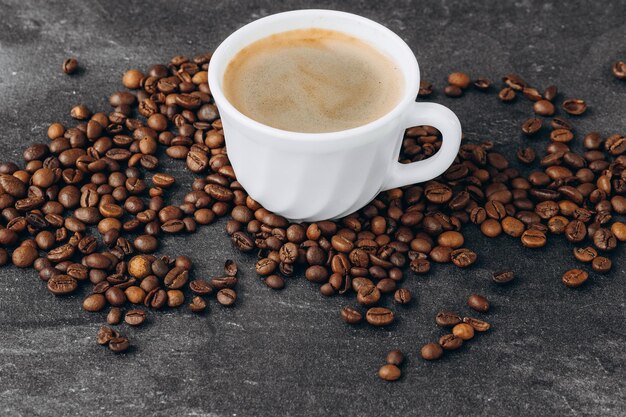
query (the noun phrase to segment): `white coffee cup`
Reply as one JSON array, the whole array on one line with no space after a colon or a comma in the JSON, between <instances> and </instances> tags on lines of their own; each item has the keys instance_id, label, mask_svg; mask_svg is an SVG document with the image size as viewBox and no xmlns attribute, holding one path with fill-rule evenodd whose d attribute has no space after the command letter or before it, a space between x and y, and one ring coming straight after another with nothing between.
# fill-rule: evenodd
<instances>
[{"instance_id":1,"label":"white coffee cup","mask_svg":"<svg viewBox=\"0 0 626 417\"><path fill-rule=\"evenodd\" d=\"M349 13L327 10L299 10L272 15L250 23L230 35L215 51L209 65L209 86L221 116L229 158L238 180L251 197L267 209L294 221L313 221L336 218L352 213L367 204L381 191L429 180L440 175L451 165L459 149L461 138L461 127L458 118L446 107L432 103L416 103L415 99L419 86L419 69L416 58L406 43L392 31L374 21ZM277 33L304 28L320 28L344 32L371 44L398 64L404 79L404 93L396 107L379 119L355 128L331 133L296 133L273 128L255 121L239 112L225 97L223 91L223 76L229 62L243 48L260 39ZM428 159L403 165L398 160L404 129L417 125L432 125L442 133L443 141L440 150Z\"/></svg>"}]
</instances>

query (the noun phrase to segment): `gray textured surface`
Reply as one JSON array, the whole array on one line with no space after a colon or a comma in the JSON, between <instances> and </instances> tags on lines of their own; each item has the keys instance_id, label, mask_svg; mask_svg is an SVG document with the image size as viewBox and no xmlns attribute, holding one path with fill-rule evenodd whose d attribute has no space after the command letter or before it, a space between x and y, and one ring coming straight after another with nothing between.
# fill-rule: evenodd
<instances>
[{"instance_id":1,"label":"gray textured surface","mask_svg":"<svg viewBox=\"0 0 626 417\"><path fill-rule=\"evenodd\" d=\"M251 257L239 255L232 250L220 223L191 236L166 239L162 253L190 255L198 266L196 276L217 274L227 256L238 260L243 269L238 307L224 310L212 302L209 315L198 317L181 310L151 316L150 324L139 329L122 328L136 348L130 353L116 358L93 341L104 314L83 313L80 294L61 299L51 296L33 272L4 267L0 274L0 415L203 415L207 416L294 415L485 415L626 415L626 266L623 249L613 255L614 271L607 276L592 275L587 286L575 291L563 288L558 276L573 263L571 246L554 237L542 251L524 250L510 237L487 240L471 229L469 245L479 253L480 262L467 272L441 265L424 278L409 277L405 284L416 294L416 303L401 312L397 325L388 330L346 327L338 317L338 308L350 301L341 298L325 299L305 279L291 279L285 292L270 292L253 273ZM175 54L194 54L215 48L220 40L242 25L264 15L285 10L311 7L334 8L355 12L377 20L399 33L415 49L424 77L442 88L445 75L456 68L495 79L509 71L518 72L539 88L555 83L568 95L587 99L592 106L586 117L576 122L577 135L596 129L605 135L626 132L626 85L613 80L607 71L612 61L626 58L626 2L520 2L487 6L468 0L438 2L292 1L128 2L48 2L0 0L0 151L3 159L19 161L23 145L45 140L46 125L56 120L68 123L70 106L82 101L94 109L107 109L106 96L120 87L122 70L165 61ZM459 116L469 139L492 139L500 149L512 153L523 141L517 124L531 113L529 104L523 100L505 107L493 97L470 91L464 99L452 100L437 94L432 98L451 107ZM441 335L431 319L443 307L464 310L464 300L471 291L486 294L496 307L488 316L495 329L435 364L417 360L418 346ZM392 384L380 382L375 374L389 348L402 348L409 357L402 381ZM488 280L489 271L512 267L521 279L509 288L495 288ZM66 56L77 56L85 71L73 78L61 74L59 66ZM180 164L166 164L185 184L176 195L180 197L191 179ZM539 152L546 139L533 142Z\"/></svg>"}]
</instances>

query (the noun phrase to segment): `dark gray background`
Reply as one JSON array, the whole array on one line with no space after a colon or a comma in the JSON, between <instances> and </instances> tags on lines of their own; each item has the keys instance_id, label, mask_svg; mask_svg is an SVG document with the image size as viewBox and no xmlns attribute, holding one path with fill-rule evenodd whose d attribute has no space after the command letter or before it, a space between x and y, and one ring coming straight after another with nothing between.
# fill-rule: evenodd
<instances>
[{"instance_id":1,"label":"dark gray background","mask_svg":"<svg viewBox=\"0 0 626 417\"><path fill-rule=\"evenodd\" d=\"M626 415L626 310L623 248L613 255L614 269L608 276L592 275L586 287L569 291L560 282L560 274L574 264L570 245L553 236L543 250L525 250L509 236L488 240L468 227L468 246L479 252L479 263L465 272L451 266L438 266L426 277L407 276L406 285L416 295L414 305L399 312L399 321L392 329L350 328L339 320L338 309L352 300L339 298L325 299L304 278L289 280L286 291L273 293L252 273L253 256L240 256L231 247L220 222L192 236L167 238L161 253L190 255L197 264L196 276L218 275L226 258L238 259L242 269L238 308L224 310L212 300L209 314L197 317L185 309L150 315L150 324L138 329L121 328L134 344L133 352L117 357L95 343L95 334L106 313L89 314L81 310L82 293L64 299L51 296L33 271L6 267L0 271L0 415L192 415L196 416L305 415L473 415ZM315 7L348 10L376 20L397 32L415 51L424 77L442 89L448 71L463 70L497 80L506 72L518 72L539 89L555 83L567 96L584 98L591 104L587 116L575 121L578 143L584 133L595 129L606 135L626 132L626 85L610 77L610 63L626 56L626 2L498 2L456 1L434 2L402 1L157 1L153 2L95 1L36 2L0 0L0 151L3 160L20 161L24 145L46 140L46 127L55 120L70 124L69 108L81 102L96 110L108 110L107 96L120 87L123 70L166 61L175 54L193 55L215 48L230 32L261 16L285 10ZM450 106L458 115L469 140L495 140L498 149L511 155L521 144L531 143L541 154L547 139L522 139L518 124L532 113L527 100L503 106L493 96L472 91L456 101L437 93L432 99ZM443 333L433 323L434 314L442 307L468 312L463 303L472 291L490 297L495 307L488 317L494 328L441 361L429 364L417 358L418 347ZM401 382L382 383L375 374L389 348L401 348L408 357ZM518 274L518 282L507 288L495 288L489 281L490 271L511 267ZM70 78L59 70L64 57L77 56L84 71ZM180 197L192 179L180 163L165 164L184 184L175 195Z\"/></svg>"}]
</instances>

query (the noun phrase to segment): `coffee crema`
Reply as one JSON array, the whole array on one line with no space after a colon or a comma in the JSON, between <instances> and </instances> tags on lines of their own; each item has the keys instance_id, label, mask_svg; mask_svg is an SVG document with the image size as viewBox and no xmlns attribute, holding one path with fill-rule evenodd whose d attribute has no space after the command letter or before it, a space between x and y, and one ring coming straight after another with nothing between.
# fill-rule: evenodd
<instances>
[{"instance_id":1,"label":"coffee crema","mask_svg":"<svg viewBox=\"0 0 626 417\"><path fill-rule=\"evenodd\" d=\"M366 42L338 31L315 28L309 28L278 33L258 40L239 51L229 63L224 75L223 88L226 98L243 114L260 123L283 130L307 133L322 133L339 131L361 126L382 117L394 108L401 98L404 82L401 72L395 62Z\"/></svg>"}]
</instances>

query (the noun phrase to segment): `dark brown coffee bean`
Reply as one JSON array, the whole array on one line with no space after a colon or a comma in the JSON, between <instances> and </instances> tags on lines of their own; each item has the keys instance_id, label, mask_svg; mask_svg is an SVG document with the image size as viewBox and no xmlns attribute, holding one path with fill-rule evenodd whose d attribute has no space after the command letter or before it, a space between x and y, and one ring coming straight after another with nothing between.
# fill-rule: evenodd
<instances>
[{"instance_id":1,"label":"dark brown coffee bean","mask_svg":"<svg viewBox=\"0 0 626 417\"><path fill-rule=\"evenodd\" d=\"M429 272L431 266L430 262L426 259L422 259L417 258L413 260L412 260L410 264L410 268L414 273L419 274L425 274Z\"/></svg>"},{"instance_id":2,"label":"dark brown coffee bean","mask_svg":"<svg viewBox=\"0 0 626 417\"><path fill-rule=\"evenodd\" d=\"M490 80L486 78L480 77L481 78L477 78L474 82L474 86L478 89L482 91L486 91L490 89L491 85L491 81Z\"/></svg>"},{"instance_id":3,"label":"dark brown coffee bean","mask_svg":"<svg viewBox=\"0 0 626 417\"><path fill-rule=\"evenodd\" d=\"M236 249L240 250L242 252L248 252L254 249L254 240L246 233L241 231L237 231L231 236L231 240Z\"/></svg>"},{"instance_id":4,"label":"dark brown coffee bean","mask_svg":"<svg viewBox=\"0 0 626 417\"><path fill-rule=\"evenodd\" d=\"M620 80L622 80L626 79L626 63L623 61L617 61L611 66L611 71L614 77Z\"/></svg>"},{"instance_id":5,"label":"dark brown coffee bean","mask_svg":"<svg viewBox=\"0 0 626 417\"><path fill-rule=\"evenodd\" d=\"M112 307L109 312L106 319L108 325L116 325L120 323L122 317L122 313L119 307Z\"/></svg>"},{"instance_id":6,"label":"dark brown coffee bean","mask_svg":"<svg viewBox=\"0 0 626 417\"><path fill-rule=\"evenodd\" d=\"M376 326L384 326L389 325L393 322L395 317L393 312L390 309L382 307L373 307L367 310L366 319L369 324Z\"/></svg>"},{"instance_id":7,"label":"dark brown coffee bean","mask_svg":"<svg viewBox=\"0 0 626 417\"><path fill-rule=\"evenodd\" d=\"M458 337L453 334L447 334L440 337L439 341L439 345L445 350L456 350L460 348L463 344L463 339Z\"/></svg>"},{"instance_id":8,"label":"dark brown coffee bean","mask_svg":"<svg viewBox=\"0 0 626 417\"><path fill-rule=\"evenodd\" d=\"M237 298L237 293L233 290L229 288L225 288L218 291L217 296L217 300L221 305L226 306L232 306L235 302Z\"/></svg>"},{"instance_id":9,"label":"dark brown coffee bean","mask_svg":"<svg viewBox=\"0 0 626 417\"><path fill-rule=\"evenodd\" d=\"M192 300L192 301L189 305L190 310L195 313L200 313L206 310L207 306L206 302L203 298L199 296L195 296Z\"/></svg>"},{"instance_id":10,"label":"dark brown coffee bean","mask_svg":"<svg viewBox=\"0 0 626 417\"><path fill-rule=\"evenodd\" d=\"M444 94L449 97L456 98L457 98L463 95L463 90L459 87L455 85L447 85L444 89Z\"/></svg>"},{"instance_id":11,"label":"dark brown coffee bean","mask_svg":"<svg viewBox=\"0 0 626 417\"><path fill-rule=\"evenodd\" d=\"M585 282L587 281L588 277L588 273L580 269L572 269L565 272L562 277L562 282L568 287L573 288L581 286Z\"/></svg>"},{"instance_id":12,"label":"dark brown coffee bean","mask_svg":"<svg viewBox=\"0 0 626 417\"><path fill-rule=\"evenodd\" d=\"M499 271L501 272L497 272L493 273L492 278L495 283L500 284L505 284L511 282L514 278L514 272L512 271Z\"/></svg>"},{"instance_id":13,"label":"dark brown coffee bean","mask_svg":"<svg viewBox=\"0 0 626 417\"><path fill-rule=\"evenodd\" d=\"M265 276L270 275L275 271L278 266L277 262L271 259L267 258L263 258L258 261L255 266L256 271L258 275Z\"/></svg>"},{"instance_id":14,"label":"dark brown coffee bean","mask_svg":"<svg viewBox=\"0 0 626 417\"><path fill-rule=\"evenodd\" d=\"M235 261L229 259L225 261L224 271L227 276L231 276L233 277L237 275L238 271L238 267Z\"/></svg>"},{"instance_id":15,"label":"dark brown coffee bean","mask_svg":"<svg viewBox=\"0 0 626 417\"><path fill-rule=\"evenodd\" d=\"M140 310L129 310L125 315L124 320L126 323L132 326L138 326L144 323L146 319L146 314L144 311Z\"/></svg>"},{"instance_id":16,"label":"dark brown coffee bean","mask_svg":"<svg viewBox=\"0 0 626 417\"><path fill-rule=\"evenodd\" d=\"M423 346L420 350L420 354L422 358L429 361L434 360L440 359L443 355L443 351L442 347L438 344L434 343L428 343Z\"/></svg>"},{"instance_id":17,"label":"dark brown coffee bean","mask_svg":"<svg viewBox=\"0 0 626 417\"><path fill-rule=\"evenodd\" d=\"M498 97L501 101L505 102L509 102L513 101L516 97L515 91L511 88L507 87L503 89L498 93Z\"/></svg>"},{"instance_id":18,"label":"dark brown coffee bean","mask_svg":"<svg viewBox=\"0 0 626 417\"><path fill-rule=\"evenodd\" d=\"M484 332L490 329L492 327L491 326L488 322L474 318L470 317L464 317L463 319L463 323L469 324L474 330L480 332Z\"/></svg>"},{"instance_id":19,"label":"dark brown coffee bean","mask_svg":"<svg viewBox=\"0 0 626 417\"><path fill-rule=\"evenodd\" d=\"M366 306L370 306L375 304L381 299L381 294L379 290L376 286L372 285L364 285L359 288L357 295L357 302L361 305Z\"/></svg>"},{"instance_id":20,"label":"dark brown coffee bean","mask_svg":"<svg viewBox=\"0 0 626 417\"><path fill-rule=\"evenodd\" d=\"M521 237L521 241L524 246L530 248L537 248L545 246L547 239L545 233L539 230L529 229L524 231Z\"/></svg>"},{"instance_id":21,"label":"dark brown coffee bean","mask_svg":"<svg viewBox=\"0 0 626 417\"><path fill-rule=\"evenodd\" d=\"M341 316L344 321L349 324L356 324L362 321L362 314L357 310L351 307L343 307L341 311Z\"/></svg>"},{"instance_id":22,"label":"dark brown coffee bean","mask_svg":"<svg viewBox=\"0 0 626 417\"><path fill-rule=\"evenodd\" d=\"M594 248L590 247L586 247L584 248L574 248L573 253L574 253L574 257L579 261L584 262L591 262L594 258L598 256L597 252Z\"/></svg>"},{"instance_id":23,"label":"dark brown coffee bean","mask_svg":"<svg viewBox=\"0 0 626 417\"><path fill-rule=\"evenodd\" d=\"M212 278L210 281L211 286L215 289L218 290L225 288L234 288L239 280L235 277L215 277L217 278Z\"/></svg>"},{"instance_id":24,"label":"dark brown coffee bean","mask_svg":"<svg viewBox=\"0 0 626 417\"><path fill-rule=\"evenodd\" d=\"M599 228L593 235L593 241L595 246L599 249L605 251L611 251L615 249L617 245L617 240L613 233L609 229L603 228Z\"/></svg>"},{"instance_id":25,"label":"dark brown coffee bean","mask_svg":"<svg viewBox=\"0 0 626 417\"><path fill-rule=\"evenodd\" d=\"M438 326L443 327L452 327L462 322L461 317L457 314L453 312L449 311L440 311L436 316L435 321Z\"/></svg>"},{"instance_id":26,"label":"dark brown coffee bean","mask_svg":"<svg viewBox=\"0 0 626 417\"><path fill-rule=\"evenodd\" d=\"M405 305L411 302L412 298L411 292L407 289L405 288L401 288L397 290L396 290L394 294L394 300L396 303Z\"/></svg>"},{"instance_id":27,"label":"dark brown coffee bean","mask_svg":"<svg viewBox=\"0 0 626 417\"><path fill-rule=\"evenodd\" d=\"M546 100L553 101L558 93L558 88L554 85L550 85L552 86L547 87L543 95Z\"/></svg>"},{"instance_id":28,"label":"dark brown coffee bean","mask_svg":"<svg viewBox=\"0 0 626 417\"><path fill-rule=\"evenodd\" d=\"M401 376L401 372L397 365L389 364L385 364L379 369L378 376L382 379L389 382L398 380Z\"/></svg>"},{"instance_id":29,"label":"dark brown coffee bean","mask_svg":"<svg viewBox=\"0 0 626 417\"><path fill-rule=\"evenodd\" d=\"M469 249L465 248L462 248L452 251L450 255L451 260L457 267L464 268L470 266L474 264L477 258L477 256L475 252Z\"/></svg>"},{"instance_id":30,"label":"dark brown coffee bean","mask_svg":"<svg viewBox=\"0 0 626 417\"><path fill-rule=\"evenodd\" d=\"M386 362L387 364L391 364L397 366L401 366L404 361L404 355L401 351L396 349L396 350L389 351L386 357Z\"/></svg>"},{"instance_id":31,"label":"dark brown coffee bean","mask_svg":"<svg viewBox=\"0 0 626 417\"><path fill-rule=\"evenodd\" d=\"M555 111L555 107L554 106L550 101L546 100L540 100L536 102L535 102L533 106L533 111L537 114L543 116L549 116L553 115Z\"/></svg>"},{"instance_id":32,"label":"dark brown coffee bean","mask_svg":"<svg viewBox=\"0 0 626 417\"><path fill-rule=\"evenodd\" d=\"M47 282L47 287L50 292L55 295L64 295L69 294L73 292L77 289L78 285L77 281L73 278L67 275L58 274L51 277Z\"/></svg>"},{"instance_id":33,"label":"dark brown coffee bean","mask_svg":"<svg viewBox=\"0 0 626 417\"><path fill-rule=\"evenodd\" d=\"M115 353L121 353L129 349L130 345L128 339L125 337L115 337L111 339L110 340L108 345L110 350Z\"/></svg>"},{"instance_id":34,"label":"dark brown coffee bean","mask_svg":"<svg viewBox=\"0 0 626 417\"><path fill-rule=\"evenodd\" d=\"M523 123L521 127L522 132L527 135L532 135L536 133L540 130L542 126L542 122L540 119L536 118L532 118L528 119L524 122Z\"/></svg>"},{"instance_id":35,"label":"dark brown coffee bean","mask_svg":"<svg viewBox=\"0 0 626 417\"><path fill-rule=\"evenodd\" d=\"M418 94L418 96L422 98L427 97L433 92L432 84L429 82L422 80L420 80L420 84Z\"/></svg>"},{"instance_id":36,"label":"dark brown coffee bean","mask_svg":"<svg viewBox=\"0 0 626 417\"><path fill-rule=\"evenodd\" d=\"M181 267L175 267L170 270L167 274L164 279L164 284L167 288L172 289L180 289L184 287L188 280L189 276L189 272L185 269Z\"/></svg>"},{"instance_id":37,"label":"dark brown coffee bean","mask_svg":"<svg viewBox=\"0 0 626 417\"><path fill-rule=\"evenodd\" d=\"M490 304L488 300L484 297L477 294L473 294L468 297L467 304L470 308L480 312L485 313L489 310Z\"/></svg>"},{"instance_id":38,"label":"dark brown coffee bean","mask_svg":"<svg viewBox=\"0 0 626 417\"><path fill-rule=\"evenodd\" d=\"M278 275L268 275L265 280L265 284L270 288L275 290L279 290L284 288L285 286L285 280L281 277Z\"/></svg>"},{"instance_id":39,"label":"dark brown coffee bean","mask_svg":"<svg viewBox=\"0 0 626 417\"><path fill-rule=\"evenodd\" d=\"M78 61L74 58L69 58L64 60L62 67L63 72L66 74L74 74L78 69Z\"/></svg>"},{"instance_id":40,"label":"dark brown coffee bean","mask_svg":"<svg viewBox=\"0 0 626 417\"><path fill-rule=\"evenodd\" d=\"M587 109L587 105L584 100L576 99L568 99L563 102L562 108L568 113L572 115L580 115L584 113Z\"/></svg>"},{"instance_id":41,"label":"dark brown coffee bean","mask_svg":"<svg viewBox=\"0 0 626 417\"><path fill-rule=\"evenodd\" d=\"M603 256L598 256L592 260L592 269L596 272L602 273L606 273L610 271L612 267L612 263L610 259Z\"/></svg>"},{"instance_id":42,"label":"dark brown coffee bean","mask_svg":"<svg viewBox=\"0 0 626 417\"><path fill-rule=\"evenodd\" d=\"M101 326L98 331L96 340L98 344L103 345L108 345L112 339L119 337L119 333L113 329L107 326Z\"/></svg>"},{"instance_id":43,"label":"dark brown coffee bean","mask_svg":"<svg viewBox=\"0 0 626 417\"><path fill-rule=\"evenodd\" d=\"M190 282L189 285L190 290L195 294L202 295L210 295L213 291L213 287L209 283L209 282L203 279L195 279Z\"/></svg>"},{"instance_id":44,"label":"dark brown coffee bean","mask_svg":"<svg viewBox=\"0 0 626 417\"><path fill-rule=\"evenodd\" d=\"M96 312L101 310L105 307L106 303L105 297L101 294L91 294L84 299L83 304L83 310L91 312Z\"/></svg>"}]
</instances>

